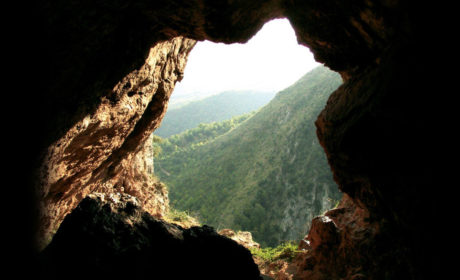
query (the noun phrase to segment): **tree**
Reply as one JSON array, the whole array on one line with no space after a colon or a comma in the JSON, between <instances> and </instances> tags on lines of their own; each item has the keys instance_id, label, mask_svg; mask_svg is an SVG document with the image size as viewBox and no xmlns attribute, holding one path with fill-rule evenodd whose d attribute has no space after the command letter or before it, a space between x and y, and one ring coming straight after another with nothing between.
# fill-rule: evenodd
<instances>
[{"instance_id":1,"label":"tree","mask_svg":"<svg viewBox=\"0 0 460 280\"><path fill-rule=\"evenodd\" d=\"M162 150L161 146L160 145L163 141L163 139L161 137L154 135L152 137L152 154L153 158L152 159L152 163L153 169L155 169L154 162L154 158L158 157L161 154ZM154 173L154 170L153 171Z\"/></svg>"}]
</instances>

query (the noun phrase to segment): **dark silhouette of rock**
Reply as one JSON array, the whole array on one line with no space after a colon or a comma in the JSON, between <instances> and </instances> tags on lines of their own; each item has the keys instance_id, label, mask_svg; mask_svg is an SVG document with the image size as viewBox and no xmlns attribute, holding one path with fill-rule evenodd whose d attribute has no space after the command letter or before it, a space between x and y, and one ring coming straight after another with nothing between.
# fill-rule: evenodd
<instances>
[{"instance_id":1,"label":"dark silhouette of rock","mask_svg":"<svg viewBox=\"0 0 460 280\"><path fill-rule=\"evenodd\" d=\"M49 245L40 256L42 276L48 279L193 279L260 279L259 271L248 250L234 241L219 234L211 227L194 227L187 229L158 220L140 208L137 198L124 194L91 194L83 200L73 212L66 217Z\"/></svg>"}]
</instances>

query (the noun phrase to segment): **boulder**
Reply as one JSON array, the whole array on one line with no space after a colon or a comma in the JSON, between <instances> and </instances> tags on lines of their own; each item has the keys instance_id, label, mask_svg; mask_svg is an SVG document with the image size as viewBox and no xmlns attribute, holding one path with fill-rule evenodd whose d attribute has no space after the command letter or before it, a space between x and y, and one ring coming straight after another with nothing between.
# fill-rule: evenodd
<instances>
[{"instance_id":1,"label":"boulder","mask_svg":"<svg viewBox=\"0 0 460 280\"><path fill-rule=\"evenodd\" d=\"M217 233L213 228L206 226L186 229L157 219L141 208L138 199L130 195L118 193L107 194L95 193L87 196L64 220L49 246L40 254L41 274L48 279L209 279L261 279L259 271L248 250L234 241Z\"/></svg>"}]
</instances>

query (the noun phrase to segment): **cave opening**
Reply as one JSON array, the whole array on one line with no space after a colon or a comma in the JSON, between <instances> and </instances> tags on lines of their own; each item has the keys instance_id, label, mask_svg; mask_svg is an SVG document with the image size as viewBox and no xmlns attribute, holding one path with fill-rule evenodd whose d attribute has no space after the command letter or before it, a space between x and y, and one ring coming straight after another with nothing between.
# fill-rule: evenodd
<instances>
[{"instance_id":1,"label":"cave opening","mask_svg":"<svg viewBox=\"0 0 460 280\"><path fill-rule=\"evenodd\" d=\"M56 1L48 1L35 13L43 17L44 32L39 33L37 54L43 54L42 64L38 64L43 91L33 91L30 126L38 129L42 139L33 149L35 159L30 174L32 189L37 189L41 211L37 217L40 238L54 231L62 222L79 215L75 208L90 192L105 193L108 198L116 188L141 199L152 216L157 212L155 205L148 204L162 188L148 189L132 166L142 156L137 148L147 139L162 119L165 105L175 83L183 74L183 64L195 40L210 40L229 43L245 41L269 19L286 16L294 26L300 42L310 47L317 59L341 74L345 82L331 97L316 121L318 137L327 154L335 179L344 193L344 207L313 221L310 254L298 266L297 279L433 279L439 273L439 256L436 244L440 227L427 227L427 223L442 215L439 208L442 192L435 192L444 173L439 172L438 150L431 144L443 140L439 133L427 133L443 121L445 106L432 106L444 98L432 98L446 81L442 70L428 78L426 69L440 69L442 59L426 60L427 52L450 56L444 44L426 44L427 39L439 38L439 30L446 30L442 21L431 20L435 14L444 16L445 6L420 3L412 5L406 1L210 1L172 1L137 1L129 5L126 1L75 1L67 5L54 5ZM169 246L162 252L185 266L192 260L197 264L204 260L215 261L219 252L196 247L200 240L195 230L184 231L162 224L151 231L145 225L159 225L151 220L139 224L141 232L118 218L127 235L106 231L102 241L113 238L113 249L134 265L145 264L144 271L151 273L151 260L152 244L173 244L179 254L172 254ZM85 233L76 225L64 239L65 230L49 250L56 250L49 270L67 273L77 267L98 264L101 251L87 242L74 243L83 236L92 239L92 229L100 233L101 223L93 223ZM163 239L145 240L145 232L158 233L174 229ZM282 180L288 165L261 184L268 187L273 180ZM271 115L279 124L293 116L290 111ZM178 268L153 252L158 267ZM220 262L219 276L240 265L228 266L227 259ZM116 262L107 261L108 267L123 267L123 259L117 257ZM99 211L100 201L95 199L86 206ZM197 258L194 252L211 252L206 259ZM236 170L240 163L227 166L228 171ZM92 223L91 215L77 221ZM287 157L284 162L296 162L297 157ZM133 244L132 234L138 236L139 244ZM209 230L203 229L204 233L214 238ZM81 269L81 276L87 277L87 273ZM50 68L41 72L43 64ZM120 271L108 269L112 275ZM125 248L133 249L127 256Z\"/></svg>"},{"instance_id":2,"label":"cave opening","mask_svg":"<svg viewBox=\"0 0 460 280\"><path fill-rule=\"evenodd\" d=\"M189 54L183 80L177 83L169 102L169 108L159 128L153 133L154 175L168 187L171 208L167 216L169 220L187 226L202 224L210 225L220 232L250 232L255 241L266 247L274 247L288 243L298 244L308 232L312 219L337 205L341 196L326 160L325 154L317 140L314 122L330 95L342 82L340 75L317 63L309 49L298 44L295 33L287 18L270 20L246 44L226 44L207 41L199 42Z\"/></svg>"}]
</instances>

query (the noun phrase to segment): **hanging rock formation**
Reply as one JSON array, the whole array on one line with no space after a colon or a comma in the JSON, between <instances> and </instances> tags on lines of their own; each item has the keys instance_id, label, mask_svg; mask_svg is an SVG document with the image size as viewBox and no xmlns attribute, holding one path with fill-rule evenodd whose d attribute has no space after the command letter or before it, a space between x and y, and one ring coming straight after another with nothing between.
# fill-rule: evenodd
<instances>
[{"instance_id":1,"label":"hanging rock formation","mask_svg":"<svg viewBox=\"0 0 460 280\"><path fill-rule=\"evenodd\" d=\"M440 52L442 23L432 18L438 13L437 4L398 0L324 1L277 0L265 1L225 0L95 1L64 1L42 0L33 12L42 20L30 28L39 27L34 47L39 61L34 64L40 77L40 83L28 97L31 104L28 134L40 136L30 145L33 155L28 180L33 187L42 210L38 218L39 235L42 239L59 226L66 215L89 193L95 191L111 192L116 189L134 193L142 200L150 201L150 194L161 190L144 190L153 187L137 180L135 171L130 171L146 140L161 120L175 82L181 79L187 55L196 40L207 39L218 42L246 42L268 19L285 16L291 21L300 43L309 47L317 60L341 74L345 82L330 98L326 107L317 120L318 134L340 189L351 198L346 211L362 219L366 234L354 235L347 223L354 221L336 211L333 217L315 220L313 230L329 232L327 236L313 242L312 257L316 262L304 265L314 279L432 279L440 264L435 249L425 244L435 244L435 227L426 227L426 221L433 221L440 213L439 207L440 197L432 191L444 174L437 169L437 134L433 132L443 111L434 93L442 90L443 81L436 60L426 60L426 53L435 52L441 62L445 50ZM338 267L333 258L321 258L326 254L334 255L344 252L356 252L350 267ZM346 236L355 236L362 241L345 242ZM364 243L368 249L364 258L360 245ZM428 76L427 69L435 69Z\"/></svg>"},{"instance_id":2,"label":"hanging rock formation","mask_svg":"<svg viewBox=\"0 0 460 280\"><path fill-rule=\"evenodd\" d=\"M41 180L39 192L43 209L40 223L43 237L55 230L64 217L89 193L96 191L109 193L121 191L139 197L148 211L154 216L161 217L167 208L167 194L165 189L151 180L146 162L152 158L145 158L151 145L151 135L165 114L168 101L176 81L182 78L187 55L195 44L194 40L179 37L163 42L151 48L144 65L138 70L134 70L122 79L107 95L100 98L100 103L96 110L75 123L61 138L48 147L40 172Z\"/></svg>"}]
</instances>

